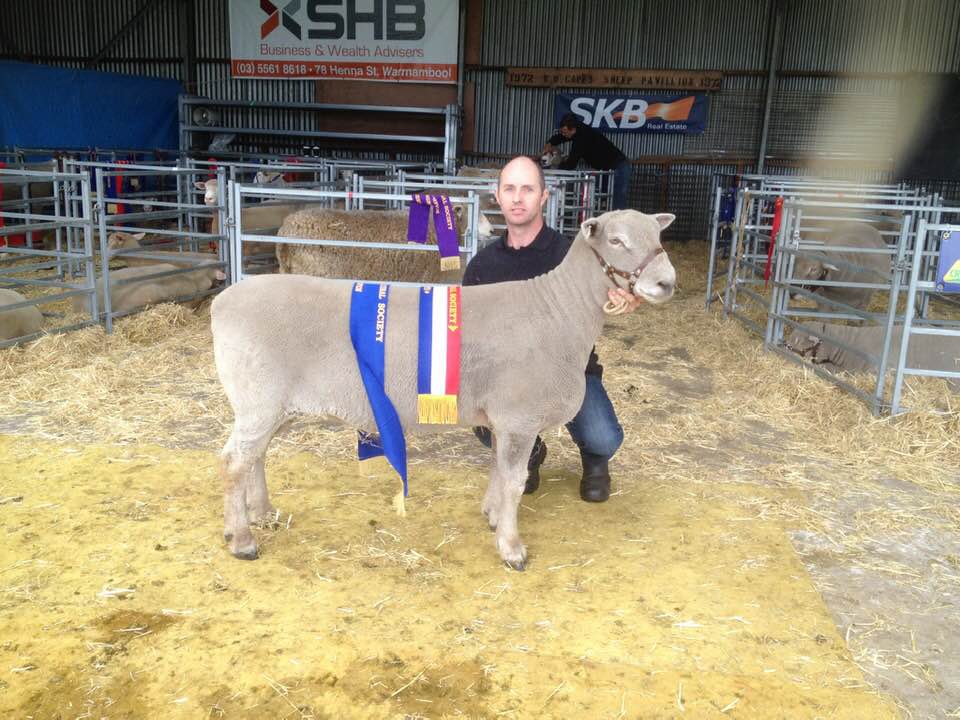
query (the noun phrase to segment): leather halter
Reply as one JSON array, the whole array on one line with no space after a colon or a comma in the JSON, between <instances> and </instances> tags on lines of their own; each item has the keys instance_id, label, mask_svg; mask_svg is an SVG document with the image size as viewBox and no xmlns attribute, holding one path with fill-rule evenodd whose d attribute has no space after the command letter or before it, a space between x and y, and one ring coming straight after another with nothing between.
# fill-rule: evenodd
<instances>
[{"instance_id":1,"label":"leather halter","mask_svg":"<svg viewBox=\"0 0 960 720\"><path fill-rule=\"evenodd\" d=\"M655 249L631 272L627 272L617 268L607 263L601 255L591 246L589 246L598 260L602 269L616 288L620 289L622 287L616 278L616 275L627 280L628 284L627 290L634 295L634 288L641 275L650 263L658 256L664 252L662 246Z\"/></svg>"}]
</instances>

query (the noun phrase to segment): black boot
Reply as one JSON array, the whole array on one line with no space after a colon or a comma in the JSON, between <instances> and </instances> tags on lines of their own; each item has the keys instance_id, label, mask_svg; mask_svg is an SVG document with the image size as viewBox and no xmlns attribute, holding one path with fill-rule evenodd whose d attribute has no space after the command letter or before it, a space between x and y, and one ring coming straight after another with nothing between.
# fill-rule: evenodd
<instances>
[{"instance_id":1,"label":"black boot","mask_svg":"<svg viewBox=\"0 0 960 720\"><path fill-rule=\"evenodd\" d=\"M608 467L608 458L581 451L581 455L583 467L583 474L580 485L580 497L587 502L605 502L610 497L610 477Z\"/></svg>"},{"instance_id":2,"label":"black boot","mask_svg":"<svg viewBox=\"0 0 960 720\"><path fill-rule=\"evenodd\" d=\"M546 457L547 451L545 443L538 437L535 444L528 462L528 474L525 485L524 494L532 494L539 488L540 480L539 469Z\"/></svg>"}]
</instances>

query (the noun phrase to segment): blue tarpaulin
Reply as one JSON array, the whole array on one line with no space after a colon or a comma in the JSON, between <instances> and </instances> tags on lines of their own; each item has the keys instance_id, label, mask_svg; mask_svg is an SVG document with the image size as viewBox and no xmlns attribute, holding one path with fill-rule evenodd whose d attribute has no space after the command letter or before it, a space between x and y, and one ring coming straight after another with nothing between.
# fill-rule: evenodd
<instances>
[{"instance_id":1,"label":"blue tarpaulin","mask_svg":"<svg viewBox=\"0 0 960 720\"><path fill-rule=\"evenodd\" d=\"M145 149L178 149L178 95L183 91L179 81L159 78L53 67L10 61L0 61L0 147L79 149L94 148Z\"/></svg>"}]
</instances>

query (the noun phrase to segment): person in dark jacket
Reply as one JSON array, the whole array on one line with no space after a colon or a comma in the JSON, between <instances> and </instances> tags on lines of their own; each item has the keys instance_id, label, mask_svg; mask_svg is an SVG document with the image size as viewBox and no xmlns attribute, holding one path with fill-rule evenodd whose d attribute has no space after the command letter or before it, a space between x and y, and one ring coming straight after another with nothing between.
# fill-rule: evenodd
<instances>
[{"instance_id":1,"label":"person in dark jacket","mask_svg":"<svg viewBox=\"0 0 960 720\"><path fill-rule=\"evenodd\" d=\"M566 160L560 164L559 169L570 170L575 169L581 158L592 168L598 170L614 170L614 185L613 210L627 209L629 187L632 174L632 166L624 154L599 131L583 123L572 113L567 113L561 120L558 133L548 139L541 154L551 152L569 140L572 144Z\"/></svg>"},{"instance_id":2,"label":"person in dark jacket","mask_svg":"<svg viewBox=\"0 0 960 720\"><path fill-rule=\"evenodd\" d=\"M463 286L529 279L551 271L563 260L573 242L544 224L542 210L548 198L543 172L539 165L526 156L512 159L501 171L495 196L504 215L507 228L506 233L479 251L464 271ZM602 369L595 351L591 351L586 369L586 392L582 408L566 427L580 450L583 468L580 490L581 499L590 502L606 502L610 493L609 461L623 442L623 431L602 382ZM533 493L539 486L539 469L546 456L546 445L538 436L529 460L525 494ZM625 290L611 288L609 295L613 302L622 297L633 311L642 301ZM488 428L475 428L476 434L486 446L491 446L491 434Z\"/></svg>"}]
</instances>

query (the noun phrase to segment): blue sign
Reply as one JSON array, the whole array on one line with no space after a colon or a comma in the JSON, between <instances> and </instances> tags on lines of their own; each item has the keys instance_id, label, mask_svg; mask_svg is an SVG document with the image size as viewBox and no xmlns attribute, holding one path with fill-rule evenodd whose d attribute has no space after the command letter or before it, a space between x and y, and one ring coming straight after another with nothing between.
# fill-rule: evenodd
<instances>
[{"instance_id":1,"label":"blue sign","mask_svg":"<svg viewBox=\"0 0 960 720\"><path fill-rule=\"evenodd\" d=\"M960 231L943 231L937 273L936 288L939 292L948 293L960 293Z\"/></svg>"},{"instance_id":2,"label":"blue sign","mask_svg":"<svg viewBox=\"0 0 960 720\"><path fill-rule=\"evenodd\" d=\"M705 130L709 106L708 94L701 93L629 94L588 94L560 93L555 96L554 119L557 127L565 114L572 112L584 123L602 132L621 133L667 133L700 134Z\"/></svg>"}]
</instances>

